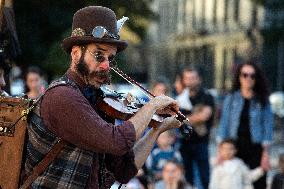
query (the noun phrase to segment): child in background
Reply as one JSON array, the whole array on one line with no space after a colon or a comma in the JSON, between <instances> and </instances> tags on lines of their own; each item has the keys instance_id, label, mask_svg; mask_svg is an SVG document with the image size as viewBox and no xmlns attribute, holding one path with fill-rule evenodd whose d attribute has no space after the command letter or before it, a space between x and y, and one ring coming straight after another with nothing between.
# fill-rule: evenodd
<instances>
[{"instance_id":1,"label":"child in background","mask_svg":"<svg viewBox=\"0 0 284 189\"><path fill-rule=\"evenodd\" d=\"M184 176L184 170L182 164L179 163L175 161L169 160L171 161L167 161L164 166L162 172L162 180L159 181L155 183L154 188L155 189L191 189L192 187L186 183Z\"/></svg>"},{"instance_id":2,"label":"child in background","mask_svg":"<svg viewBox=\"0 0 284 189\"><path fill-rule=\"evenodd\" d=\"M182 159L180 154L179 151L175 150L172 146L175 140L175 133L174 129L169 131L164 132L158 137L157 142L158 147L154 149L148 158L146 163L147 169L151 172L154 177L154 180L158 180L161 179L162 171L162 169L165 164L168 160L175 160L178 162L182 163Z\"/></svg>"},{"instance_id":3,"label":"child in background","mask_svg":"<svg viewBox=\"0 0 284 189\"><path fill-rule=\"evenodd\" d=\"M213 169L209 186L209 189L253 189L252 182L258 179L264 174L265 168L258 167L252 170L249 169L241 159L235 157L236 152L236 148L233 140L227 139L220 143L219 148L219 154L221 161L213 167Z\"/></svg>"},{"instance_id":4,"label":"child in background","mask_svg":"<svg viewBox=\"0 0 284 189\"><path fill-rule=\"evenodd\" d=\"M271 189L284 189L284 153L280 155L279 158L279 166L280 172L273 177L273 179Z\"/></svg>"}]
</instances>

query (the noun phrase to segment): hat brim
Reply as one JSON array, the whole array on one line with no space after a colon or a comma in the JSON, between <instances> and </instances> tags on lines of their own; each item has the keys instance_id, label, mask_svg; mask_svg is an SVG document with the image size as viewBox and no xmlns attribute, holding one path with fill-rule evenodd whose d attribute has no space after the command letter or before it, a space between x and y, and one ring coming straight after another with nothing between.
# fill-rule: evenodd
<instances>
[{"instance_id":1,"label":"hat brim","mask_svg":"<svg viewBox=\"0 0 284 189\"><path fill-rule=\"evenodd\" d=\"M80 36L76 37L73 37L65 38L62 43L62 48L68 53L70 53L73 46L78 45L82 45L92 43L101 43L112 44L116 46L117 48L117 53L118 53L126 49L128 45L129 44L125 41L121 40L110 39L102 38L95 38L91 36Z\"/></svg>"}]
</instances>

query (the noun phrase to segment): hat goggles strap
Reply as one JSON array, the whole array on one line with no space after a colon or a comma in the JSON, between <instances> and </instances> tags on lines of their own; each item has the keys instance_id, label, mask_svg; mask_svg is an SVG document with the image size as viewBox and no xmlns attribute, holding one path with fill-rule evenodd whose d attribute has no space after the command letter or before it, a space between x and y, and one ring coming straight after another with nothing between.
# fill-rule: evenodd
<instances>
[{"instance_id":1,"label":"hat goggles strap","mask_svg":"<svg viewBox=\"0 0 284 189\"><path fill-rule=\"evenodd\" d=\"M112 38L118 40L120 39L120 36L112 33L107 30L107 29L102 26L96 26L92 31L92 36L96 38Z\"/></svg>"}]
</instances>

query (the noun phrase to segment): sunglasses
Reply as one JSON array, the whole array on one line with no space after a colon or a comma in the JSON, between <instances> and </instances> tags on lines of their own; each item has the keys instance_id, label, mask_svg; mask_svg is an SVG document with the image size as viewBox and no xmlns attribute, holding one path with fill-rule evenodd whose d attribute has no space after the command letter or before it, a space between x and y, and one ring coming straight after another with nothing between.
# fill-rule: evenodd
<instances>
[{"instance_id":1,"label":"sunglasses","mask_svg":"<svg viewBox=\"0 0 284 189\"><path fill-rule=\"evenodd\" d=\"M255 79L255 74L253 73L254 74L248 73L241 73L241 76L244 78L248 78Z\"/></svg>"},{"instance_id":2,"label":"sunglasses","mask_svg":"<svg viewBox=\"0 0 284 189\"><path fill-rule=\"evenodd\" d=\"M86 48L86 51L90 53L98 63L101 63L105 61L106 60L110 61L109 62L110 67L112 67L116 66L115 56L114 55L110 55L110 56L106 58L103 54L103 53L99 51L94 53L90 51Z\"/></svg>"}]
</instances>

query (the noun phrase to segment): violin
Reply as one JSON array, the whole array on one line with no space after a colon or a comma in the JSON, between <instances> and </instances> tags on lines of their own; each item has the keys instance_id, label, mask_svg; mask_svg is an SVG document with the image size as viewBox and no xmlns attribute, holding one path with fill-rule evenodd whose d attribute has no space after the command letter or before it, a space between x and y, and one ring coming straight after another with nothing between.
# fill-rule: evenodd
<instances>
[{"instance_id":1,"label":"violin","mask_svg":"<svg viewBox=\"0 0 284 189\"><path fill-rule=\"evenodd\" d=\"M140 99L136 97L129 93L127 94L119 93L108 88L105 87L100 89L103 91L103 98L102 98L96 102L96 106L99 107L100 111L104 112L107 115L113 118L121 120L127 120L133 116L139 109L147 103L147 102L142 99ZM162 115L154 114L151 119L149 126L154 128L158 126L162 122L165 117L168 117L168 115Z\"/></svg>"},{"instance_id":2,"label":"violin","mask_svg":"<svg viewBox=\"0 0 284 189\"><path fill-rule=\"evenodd\" d=\"M117 119L126 120L128 119L136 113L146 102L142 102L130 95L126 97L124 97L115 92L112 92L112 95L106 95L105 96L103 100L99 102L101 104L97 104L100 108L100 110L104 111L107 115L111 116ZM192 132L192 128L188 119L188 118L179 111L176 111L172 106L171 111L172 111L176 114L175 118L182 123L183 123L181 127L179 128L181 133L187 140ZM112 66L111 69L113 71L127 81L127 82L136 87L140 90L147 96L151 99L155 97L155 95L153 94L148 90L143 87L137 82L123 72L118 68L116 66ZM161 116L161 115L154 114L151 120L150 125L150 126L155 127L160 123L162 122L164 118L169 116L170 115L165 115Z\"/></svg>"}]
</instances>

